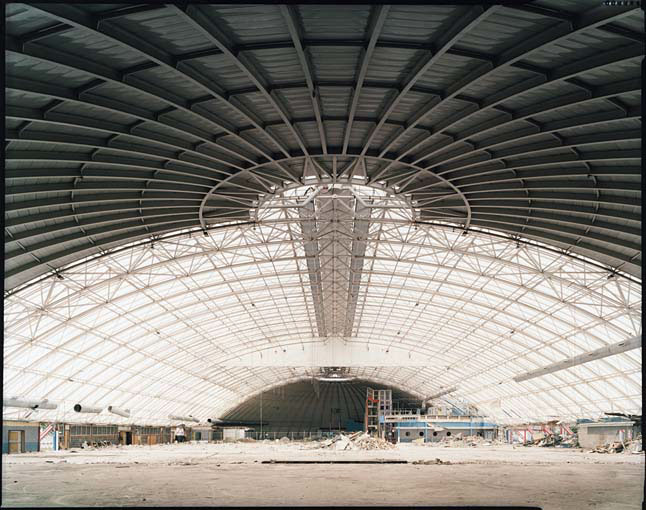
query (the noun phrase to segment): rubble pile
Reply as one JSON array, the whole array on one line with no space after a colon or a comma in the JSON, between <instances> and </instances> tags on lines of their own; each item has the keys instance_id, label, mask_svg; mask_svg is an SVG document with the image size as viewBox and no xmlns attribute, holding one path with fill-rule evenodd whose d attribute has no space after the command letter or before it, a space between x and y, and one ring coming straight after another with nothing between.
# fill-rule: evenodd
<instances>
[{"instance_id":1,"label":"rubble pile","mask_svg":"<svg viewBox=\"0 0 646 510\"><path fill-rule=\"evenodd\" d=\"M561 444L562 440L561 436L557 434L546 434L541 438L536 438L533 443L535 446L544 447L551 447L556 446Z\"/></svg>"},{"instance_id":2,"label":"rubble pile","mask_svg":"<svg viewBox=\"0 0 646 510\"><path fill-rule=\"evenodd\" d=\"M83 449L93 449L113 446L113 445L110 441L106 441L104 440L102 441L93 441L89 443L87 441L83 441L83 442L80 447Z\"/></svg>"},{"instance_id":3,"label":"rubble pile","mask_svg":"<svg viewBox=\"0 0 646 510\"><path fill-rule=\"evenodd\" d=\"M575 434L567 438L555 433L535 433L533 441L529 441L523 445L526 446L550 447L565 448L575 448L579 447L578 438Z\"/></svg>"},{"instance_id":4,"label":"rubble pile","mask_svg":"<svg viewBox=\"0 0 646 510\"><path fill-rule=\"evenodd\" d=\"M637 454L643 453L641 435L638 435L635 439L623 442L621 441L616 441L602 445L600 445L590 451L590 453L616 453Z\"/></svg>"},{"instance_id":5,"label":"rubble pile","mask_svg":"<svg viewBox=\"0 0 646 510\"><path fill-rule=\"evenodd\" d=\"M444 464L445 465L449 465L452 463L449 461L443 461L438 458L433 459L435 460L421 460L413 461L412 464L417 465L432 465L436 464L440 465Z\"/></svg>"},{"instance_id":6,"label":"rubble pile","mask_svg":"<svg viewBox=\"0 0 646 510\"><path fill-rule=\"evenodd\" d=\"M598 446L589 452L591 453L619 453L625 450L623 442L613 442L607 444Z\"/></svg>"},{"instance_id":7,"label":"rubble pile","mask_svg":"<svg viewBox=\"0 0 646 510\"><path fill-rule=\"evenodd\" d=\"M325 448L339 450L382 450L396 448L393 444L378 438L375 438L364 432L360 431L347 436L343 434L340 434L330 439L319 442L315 447L318 448Z\"/></svg>"},{"instance_id":8,"label":"rubble pile","mask_svg":"<svg viewBox=\"0 0 646 510\"><path fill-rule=\"evenodd\" d=\"M482 437L477 435L472 435L464 436L461 432L449 437L444 437L438 442L429 442L425 444L431 446L438 444L444 447L467 447L490 446L494 443L500 443L495 441L486 440Z\"/></svg>"}]
</instances>

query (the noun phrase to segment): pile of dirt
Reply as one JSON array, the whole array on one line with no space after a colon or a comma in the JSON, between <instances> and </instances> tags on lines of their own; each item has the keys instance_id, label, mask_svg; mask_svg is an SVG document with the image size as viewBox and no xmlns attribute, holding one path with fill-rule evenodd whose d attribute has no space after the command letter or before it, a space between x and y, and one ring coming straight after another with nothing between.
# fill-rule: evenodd
<instances>
[{"instance_id":1,"label":"pile of dirt","mask_svg":"<svg viewBox=\"0 0 646 510\"><path fill-rule=\"evenodd\" d=\"M360 431L347 436L343 434L340 434L330 439L319 442L316 447L339 450L383 450L396 448L393 444L381 439L373 437L364 432Z\"/></svg>"}]
</instances>

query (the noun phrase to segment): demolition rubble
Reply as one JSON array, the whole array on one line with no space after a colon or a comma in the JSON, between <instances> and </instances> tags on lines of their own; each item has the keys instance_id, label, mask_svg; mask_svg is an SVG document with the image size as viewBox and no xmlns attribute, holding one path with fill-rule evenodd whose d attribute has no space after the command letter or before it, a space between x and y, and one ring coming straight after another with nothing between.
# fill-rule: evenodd
<instances>
[{"instance_id":1,"label":"demolition rubble","mask_svg":"<svg viewBox=\"0 0 646 510\"><path fill-rule=\"evenodd\" d=\"M349 435L341 434L337 435L333 438L317 442L313 448L321 448L339 450L388 450L396 448L393 444L381 439L373 437L363 431L359 431Z\"/></svg>"}]
</instances>

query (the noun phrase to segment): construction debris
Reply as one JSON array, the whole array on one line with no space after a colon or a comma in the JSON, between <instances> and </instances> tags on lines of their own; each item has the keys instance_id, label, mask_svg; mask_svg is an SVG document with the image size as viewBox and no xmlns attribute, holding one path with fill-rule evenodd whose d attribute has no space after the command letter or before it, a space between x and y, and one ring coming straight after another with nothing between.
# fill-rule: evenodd
<instances>
[{"instance_id":1,"label":"construction debris","mask_svg":"<svg viewBox=\"0 0 646 510\"><path fill-rule=\"evenodd\" d=\"M616 441L602 445L600 445L589 452L592 453L616 453L637 454L643 453L641 435L638 435L635 439L623 442L621 441Z\"/></svg>"},{"instance_id":2,"label":"construction debris","mask_svg":"<svg viewBox=\"0 0 646 510\"><path fill-rule=\"evenodd\" d=\"M482 436L474 435L465 436L461 433L458 433L452 436L445 436L440 441L428 442L425 444L428 446L457 447L463 447L492 446L492 444L500 444L500 441L485 440Z\"/></svg>"},{"instance_id":3,"label":"construction debris","mask_svg":"<svg viewBox=\"0 0 646 510\"><path fill-rule=\"evenodd\" d=\"M81 448L84 449L94 449L104 447L110 447L114 445L109 441L102 440L104 441L93 441L89 443L85 441L81 444Z\"/></svg>"},{"instance_id":4,"label":"construction debris","mask_svg":"<svg viewBox=\"0 0 646 510\"><path fill-rule=\"evenodd\" d=\"M623 443L619 442L615 442L602 445L598 446L589 452L591 453L619 453L625 450Z\"/></svg>"},{"instance_id":5,"label":"construction debris","mask_svg":"<svg viewBox=\"0 0 646 510\"><path fill-rule=\"evenodd\" d=\"M343 434L340 434L332 438L318 443L314 448L326 448L338 450L382 450L396 448L393 444L379 438L375 438L364 432L360 431L347 436Z\"/></svg>"},{"instance_id":6,"label":"construction debris","mask_svg":"<svg viewBox=\"0 0 646 510\"><path fill-rule=\"evenodd\" d=\"M452 463L449 461L443 461L438 458L433 459L435 460L428 460L424 461L424 460L413 461L412 464L421 465L419 464L428 465L449 465Z\"/></svg>"}]
</instances>

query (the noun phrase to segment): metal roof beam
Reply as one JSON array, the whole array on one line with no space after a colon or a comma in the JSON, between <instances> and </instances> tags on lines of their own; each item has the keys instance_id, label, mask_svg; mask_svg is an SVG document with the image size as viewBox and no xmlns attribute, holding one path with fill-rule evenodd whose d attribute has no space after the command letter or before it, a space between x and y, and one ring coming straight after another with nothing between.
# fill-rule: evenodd
<instances>
[{"instance_id":1,"label":"metal roof beam","mask_svg":"<svg viewBox=\"0 0 646 510\"><path fill-rule=\"evenodd\" d=\"M511 215L522 216L522 211L542 214L542 211L551 216L560 217L567 221L572 218L587 217L605 218L618 221L620 224L629 222L635 224L635 228L638 228L641 221L641 216L636 213L632 213L626 210L611 209L606 207L599 207L598 204L589 207L570 205L571 204L564 205L558 202L542 201L536 201L526 197L523 204L521 199L508 202L500 202L494 199L484 200L478 200L473 207L474 211L484 212L488 210L499 211L493 214L504 214L508 210L514 211ZM562 213L570 213L570 217ZM455 205L459 205L456 201Z\"/></svg>"},{"instance_id":2,"label":"metal roof beam","mask_svg":"<svg viewBox=\"0 0 646 510\"><path fill-rule=\"evenodd\" d=\"M310 201L298 210L302 235L303 250L305 254L307 267L308 277L318 334L319 337L326 337L328 333L327 329L326 312L323 301L324 301L322 285L322 278L320 256L320 250L315 215L314 202Z\"/></svg>"},{"instance_id":3,"label":"metal roof beam","mask_svg":"<svg viewBox=\"0 0 646 510\"><path fill-rule=\"evenodd\" d=\"M549 223L554 223L571 227L571 228L596 229L603 231L607 234L612 234L618 231L637 238L641 237L641 230L638 226L634 227L623 224L619 221L614 223L596 219L596 215L593 210L588 218L581 218L576 216L559 213L550 213L543 211L536 210L534 206L529 207L524 209L520 207L484 207L472 206L473 214L479 219L493 219L497 217L502 217L503 221L508 221L513 224L521 222L529 222L539 220ZM566 212L571 213L568 208ZM508 218L515 218L509 221Z\"/></svg>"},{"instance_id":4,"label":"metal roof beam","mask_svg":"<svg viewBox=\"0 0 646 510\"><path fill-rule=\"evenodd\" d=\"M601 29L600 30L617 35L619 35L626 38L643 44L645 39L644 33L637 33L623 27L618 26L613 24L609 24L598 28Z\"/></svg>"},{"instance_id":5,"label":"metal roof beam","mask_svg":"<svg viewBox=\"0 0 646 510\"><path fill-rule=\"evenodd\" d=\"M416 114L409 122L409 126L395 137L381 150L381 154L385 154L391 146L408 133L419 122L428 115L439 105L459 94L474 82L508 66L518 65L520 60L527 57L533 53L567 38L579 32L596 27L625 16L626 12L605 18L601 15L608 12L602 7L601 11L597 8L578 17L572 22L566 22L544 31L512 47L497 57L492 65L483 70L476 69L452 85L440 102L433 104L433 100L429 103L430 107L424 110L422 115ZM643 49L635 45L634 47L616 49L575 62L571 64L549 72L544 76L542 70L535 69L549 81L563 80L583 72L603 65L607 65L608 61L614 62L643 55ZM488 108L509 98L541 85L544 83L526 85L521 81L520 83L489 97L484 103L482 109Z\"/></svg>"},{"instance_id":6,"label":"metal roof beam","mask_svg":"<svg viewBox=\"0 0 646 510\"><path fill-rule=\"evenodd\" d=\"M120 227L127 228L128 223L123 223L129 220L141 222L142 219L150 218L154 218L155 223L163 223L165 220L171 222L197 219L198 208L185 208L179 211L170 211L164 208L141 211L134 209L130 212L120 212L116 214L101 215L95 218L74 220L55 224L54 226L42 227L15 233L9 238L5 236L5 242L7 243L29 239L52 233L60 234L65 231L77 231L82 227L88 232L93 231L92 228L101 225L113 224L118 222Z\"/></svg>"},{"instance_id":7,"label":"metal roof beam","mask_svg":"<svg viewBox=\"0 0 646 510\"><path fill-rule=\"evenodd\" d=\"M473 7L466 15L462 15L456 20L452 21L451 26L446 29L441 31L442 35L438 41L433 45L433 50L428 55L424 55L415 67L416 70L412 76L408 79L406 84L401 91L390 103L381 116L380 120L368 136L364 144L360 154L365 155L369 148L377 132L381 129L384 124L386 119L391 115L399 103L412 87L428 70L438 60L464 35L493 13L500 9L500 6L490 6L486 8L480 7Z\"/></svg>"},{"instance_id":8,"label":"metal roof beam","mask_svg":"<svg viewBox=\"0 0 646 510\"><path fill-rule=\"evenodd\" d=\"M72 135L48 133L47 134L19 133L14 130L7 130L6 139L20 141L43 142L49 144L56 144L71 145L83 147L91 147L97 149L107 149L112 151L158 159L164 162L160 165L158 161L151 162L143 160L131 159L133 166L153 167L162 169L166 168L171 172L204 179L210 181L212 186L234 173L230 171L186 160L179 159L176 153L168 153L121 142L119 145L102 140L85 138L78 135ZM80 159L72 159L71 161L101 162L105 163L118 164L119 159L111 160L109 156L104 156L86 159L84 154L72 153L67 156ZM173 162L193 168L202 170L202 172L192 171L182 168L168 168L164 166L169 162ZM47 152L35 151L39 159L47 158Z\"/></svg>"},{"instance_id":9,"label":"metal roof beam","mask_svg":"<svg viewBox=\"0 0 646 510\"><path fill-rule=\"evenodd\" d=\"M530 128L528 132L525 130L520 130L491 137L469 146L463 149L444 154L443 158L433 161L433 165L445 164L473 152L477 152L492 147L512 141L519 142L525 139L535 137L546 134L573 127L579 127L599 125L605 126L609 123L619 122L629 119L637 118L641 116L641 112L637 107L630 110L632 111L619 113L613 112L605 112L597 114L587 114L572 118L542 124L538 130ZM430 163L424 163L430 166Z\"/></svg>"},{"instance_id":10,"label":"metal roof beam","mask_svg":"<svg viewBox=\"0 0 646 510\"><path fill-rule=\"evenodd\" d=\"M166 8L165 6L160 4L144 4L142 5L136 5L108 10L94 14L95 18L100 22L114 19L134 14L145 12L149 12Z\"/></svg>"},{"instance_id":11,"label":"metal roof beam","mask_svg":"<svg viewBox=\"0 0 646 510\"><path fill-rule=\"evenodd\" d=\"M440 175L464 168L476 166L484 162L488 163L502 160L509 157L538 154L542 152L569 147L576 147L614 141L641 140L640 130L627 130L623 131L613 130L614 131L573 137L564 137L561 143L547 140L524 146L517 146L497 151L492 151L479 147L460 156L471 156L471 158L451 163L447 160L429 163L425 168ZM602 118L591 124L604 124L608 122L608 118ZM547 130L530 135L531 137L541 134L546 134ZM527 137L519 137L514 139L520 141ZM485 147L495 146L493 144L489 144ZM508 164L513 167L513 161ZM549 132L556 132L556 129ZM620 120L626 118L622 116Z\"/></svg>"},{"instance_id":12,"label":"metal roof beam","mask_svg":"<svg viewBox=\"0 0 646 510\"><path fill-rule=\"evenodd\" d=\"M225 99L222 94L215 90L213 81L188 68L180 70L172 56L161 51L158 47L136 35L128 32L114 24L100 24L98 20L74 6L62 4L30 4L30 7L38 10L63 22L92 31L117 43L137 52L159 65L170 69L185 76L186 79L225 103L262 130L258 122L236 106ZM168 99L170 94L165 90L166 98L159 95L160 88L149 85L154 90L152 94L191 114L201 117L232 135L245 145L251 146L255 151L259 151L266 156L260 149L243 138L239 137L221 121L215 119L213 115L206 116L192 111L175 98ZM111 69L108 74L114 81L122 82L123 80L119 72ZM283 149L270 133L266 133L279 147ZM71 57L67 56L61 63L65 65ZM82 65L76 69L84 70ZM54 51L49 48L45 53Z\"/></svg>"},{"instance_id":13,"label":"metal roof beam","mask_svg":"<svg viewBox=\"0 0 646 510\"><path fill-rule=\"evenodd\" d=\"M318 81L313 81L313 85L317 90L323 87L334 88L357 88L358 82L353 80L341 81L336 81L320 80ZM373 88L395 90L401 91L404 85L398 82L389 82L370 80L364 80L363 84L363 88ZM288 82L286 83L273 84L266 89L273 91L296 89L308 89L308 82ZM409 91L417 93L440 96L445 93L443 91L422 86L412 86ZM228 97L257 93L256 87L246 87L244 88L230 90L225 93Z\"/></svg>"},{"instance_id":14,"label":"metal roof beam","mask_svg":"<svg viewBox=\"0 0 646 510\"><path fill-rule=\"evenodd\" d=\"M346 155L353 123L359 101L362 86L363 86L372 57L380 34L389 12L390 6L381 5L373 7L373 22L370 31L370 36L362 57L356 77L356 84L353 88L353 94L347 120L343 142L342 154Z\"/></svg>"},{"instance_id":15,"label":"metal roof beam","mask_svg":"<svg viewBox=\"0 0 646 510\"><path fill-rule=\"evenodd\" d=\"M584 230L567 236L561 229L537 229L531 224L526 224L522 226L515 226L505 222L484 221L474 217L472 221L472 225L507 233L520 235L527 239L537 240L551 246L560 246L565 249L588 257L591 252L611 258L613 262L606 262L606 266L613 266L617 269L624 265L632 266L633 271L641 264L634 261L634 254L642 252L639 246L635 252L630 247L631 253L627 254L621 251L608 248L614 246L619 246L613 236L611 243L605 241L593 243L581 240L587 239L588 235Z\"/></svg>"},{"instance_id":16,"label":"metal roof beam","mask_svg":"<svg viewBox=\"0 0 646 510\"><path fill-rule=\"evenodd\" d=\"M157 226L159 227L158 231L172 231L182 228L198 226L199 222L197 218L189 220L178 220L169 218L162 222L158 222L153 220L148 221L140 219L129 222L122 222L116 225L109 225L89 230L86 232L80 231L62 236L60 236L52 240L44 241L27 246L30 252L36 252L45 248L51 248L57 245L64 245L71 242L91 238L90 236L95 236L108 233L129 232L135 229L145 226L149 228ZM41 262L44 263L52 261L63 256L68 252L69 247L59 252L48 256L41 257ZM13 252L5 252L5 260L11 260L18 256L23 255L23 251L15 251ZM11 276L12 272L10 270L7 276ZM151 229L146 232L152 232ZM104 240L101 244L105 244Z\"/></svg>"},{"instance_id":17,"label":"metal roof beam","mask_svg":"<svg viewBox=\"0 0 646 510\"><path fill-rule=\"evenodd\" d=\"M36 42L40 40L48 37L54 35L66 32L72 29L72 26L64 23L57 23L55 25L22 35L18 39L23 45L27 43Z\"/></svg>"},{"instance_id":18,"label":"metal roof beam","mask_svg":"<svg viewBox=\"0 0 646 510\"><path fill-rule=\"evenodd\" d=\"M200 114L188 108L186 104L179 103L177 98L164 95L159 96L160 89L140 84L136 86L128 82L122 82L120 74L116 71L108 69L93 63L81 62L79 58L59 55L60 52L49 49L33 49L23 52L16 47L11 38L7 38L7 45L9 50L47 62L55 63L77 71L82 71L107 82L122 84L138 92L170 104L170 108L176 108L192 115L196 115L213 125L218 129L224 130L227 135L231 135L253 150L271 161L270 151L261 149L243 138L239 137L235 131L227 127L225 123L211 114ZM133 114L142 117L151 116L150 112L144 112L133 105L127 105ZM104 98L92 100L99 101L104 105L117 103L123 109L123 103ZM157 118L152 113L152 119L158 122ZM225 146L218 146L224 150ZM213 134L208 137L213 139ZM189 130L193 129L187 125Z\"/></svg>"},{"instance_id":19,"label":"metal roof beam","mask_svg":"<svg viewBox=\"0 0 646 510\"><path fill-rule=\"evenodd\" d=\"M615 355L635 349L642 348L642 341L641 334L614 344L607 345L598 349L591 351L539 368L514 377L513 380L518 383L566 369L596 360Z\"/></svg>"},{"instance_id":20,"label":"metal roof beam","mask_svg":"<svg viewBox=\"0 0 646 510\"><path fill-rule=\"evenodd\" d=\"M20 216L5 219L5 228L9 228L17 226L25 226L50 220L61 220L65 221L68 218L88 216L92 216L96 215L98 221L102 221L105 212L107 217L112 217L128 211L150 211L150 214L155 214L156 211L163 212L167 214L176 214L189 213L193 211L197 212L199 208L199 201L193 206L187 206L184 200L181 204L159 202L155 203L146 201L140 202L137 200L121 204L117 203L112 203L104 205L82 206L76 206L72 203L58 205L68 205L68 209L58 209L53 211L31 214L27 216ZM40 229L34 228L26 232L36 231Z\"/></svg>"},{"instance_id":21,"label":"metal roof beam","mask_svg":"<svg viewBox=\"0 0 646 510\"><path fill-rule=\"evenodd\" d=\"M613 50L595 56L594 61L582 66L578 63L560 69L560 76L554 76L548 81L521 87L512 86L484 99L483 104L479 111L495 108L501 110L505 110L499 104L527 92L564 79L572 75L577 75L596 68L612 64L630 58L634 58L637 52L637 48L631 46L630 50L624 49L621 53ZM634 90L636 86L640 88L639 80L628 80L600 87L584 98L577 94L570 94L541 102L514 112L506 111L510 119L502 121L491 120L492 125L487 130L502 126L511 122L524 119L561 108L594 99ZM464 116L458 117L454 115L442 121L437 125L433 127L433 135L439 134L457 122L463 120ZM415 155L412 163L416 164L437 151L433 151L420 155ZM475 133L472 128L467 135L458 135L450 145L457 143ZM397 160L401 159L414 150L421 144L417 144L403 152ZM479 128L478 133L483 132Z\"/></svg>"},{"instance_id":22,"label":"metal roof beam","mask_svg":"<svg viewBox=\"0 0 646 510\"><path fill-rule=\"evenodd\" d=\"M325 129L323 125L319 95L314 82L313 72L310 65L306 54L301 43L301 39L302 29L295 6L281 5L280 9L287 26L303 72L310 95L313 111L315 116L322 148L324 154L327 154L327 146Z\"/></svg>"},{"instance_id":23,"label":"metal roof beam","mask_svg":"<svg viewBox=\"0 0 646 510\"><path fill-rule=\"evenodd\" d=\"M138 118L138 122L128 128L129 134L134 134L133 129L147 122L160 125L181 133L188 133L198 138L204 143L211 143L222 150L252 164L256 164L259 162L240 152L233 152L228 148L218 145L215 136L187 124L181 124L165 119L156 119L154 113L123 103L112 102L104 98L95 97L79 99L79 89L72 90L56 85L47 84L22 78L8 77L5 84L7 89L22 91L53 98L61 103L66 101L99 108L106 111L129 115ZM238 169L243 169L242 162L234 162L228 159L221 159L211 154L196 151L187 146L178 144L186 144L186 142L170 138L163 135L157 135L154 140L160 143L171 144L183 150L194 152L201 156ZM99 121L83 117L85 123L90 123L97 126L104 124ZM103 80L95 80L99 83Z\"/></svg>"},{"instance_id":24,"label":"metal roof beam","mask_svg":"<svg viewBox=\"0 0 646 510\"><path fill-rule=\"evenodd\" d=\"M22 211L25 212L34 209L44 208L52 206L56 207L61 206L76 206L80 204L89 204L125 202L133 201L150 202L158 205L160 201L177 201L178 207L198 205L202 204L203 196L199 196L192 198L183 195L161 192L146 192L136 191L134 192L114 192L103 194L97 194L77 193L73 196L69 195L64 197L48 198L20 201L15 201L6 204L5 209L8 212Z\"/></svg>"},{"instance_id":25,"label":"metal roof beam","mask_svg":"<svg viewBox=\"0 0 646 510\"><path fill-rule=\"evenodd\" d=\"M498 223L503 224L505 229L518 227L523 231L528 228L537 229L559 235L560 237L571 236L575 240L580 239L584 239L588 242L596 241L602 243L607 246L619 246L635 252L641 251L640 240L640 234L636 235L626 233L632 239L622 239L619 241L611 234L590 230L595 225L574 225L571 223L565 225L556 221L543 220L545 218L536 218L531 215L524 217L509 218L496 215L485 214L481 214L472 218L474 223L488 222L494 224Z\"/></svg>"},{"instance_id":26,"label":"metal roof beam","mask_svg":"<svg viewBox=\"0 0 646 510\"><path fill-rule=\"evenodd\" d=\"M265 99L273 108L278 114L291 132L304 154L309 155L307 148L301 136L289 119L288 114L272 95L267 90L265 85L267 81L257 70L253 70L246 64L241 61L232 51L221 32L215 24L198 6L192 5L182 5L184 6L173 5L176 11L181 17L187 21L205 37L213 43L249 78ZM275 137L269 133L267 133L269 137L275 140L278 146L285 155L289 156L289 150L277 141Z\"/></svg>"}]
</instances>

